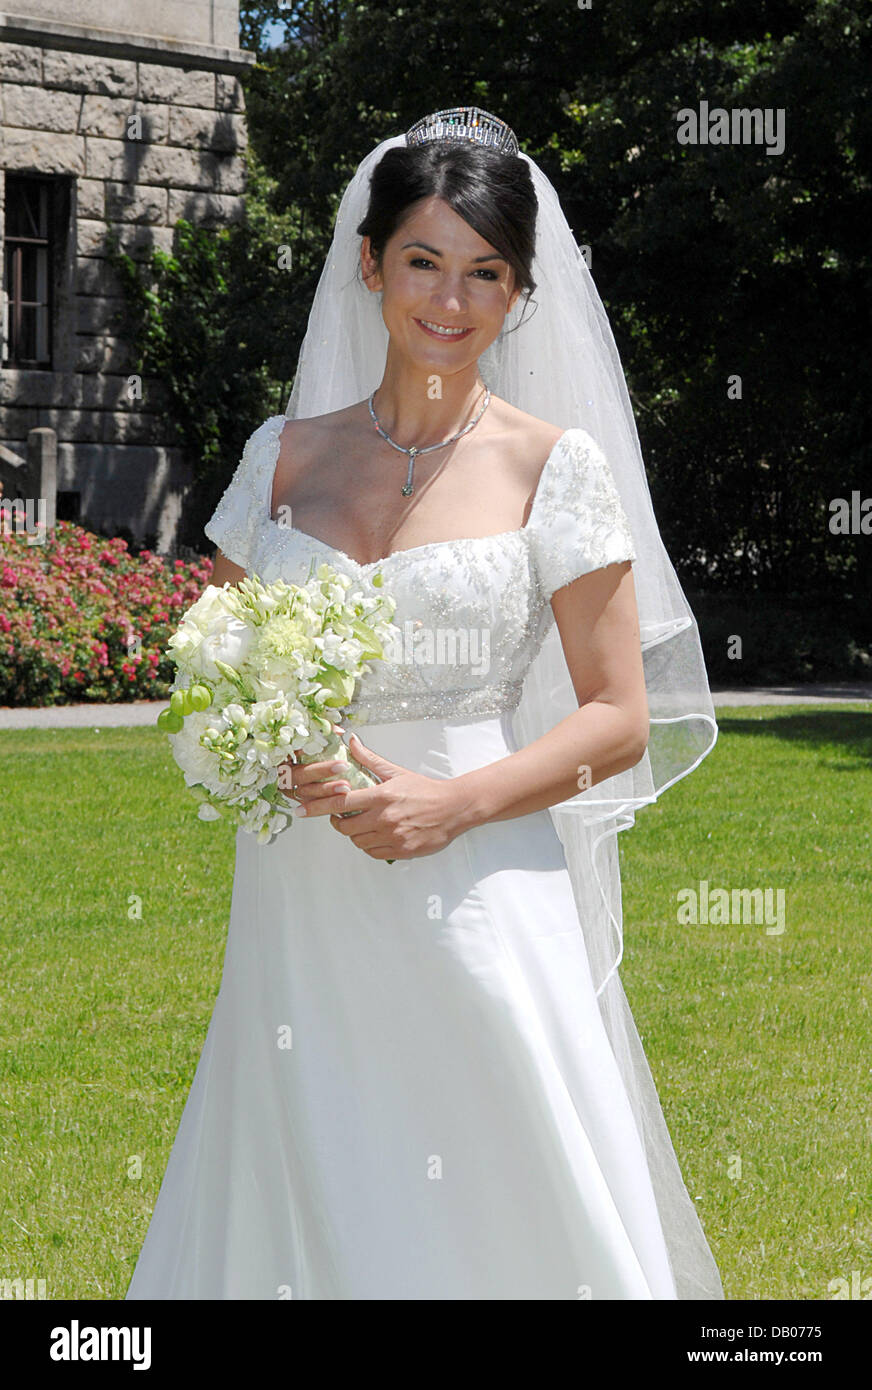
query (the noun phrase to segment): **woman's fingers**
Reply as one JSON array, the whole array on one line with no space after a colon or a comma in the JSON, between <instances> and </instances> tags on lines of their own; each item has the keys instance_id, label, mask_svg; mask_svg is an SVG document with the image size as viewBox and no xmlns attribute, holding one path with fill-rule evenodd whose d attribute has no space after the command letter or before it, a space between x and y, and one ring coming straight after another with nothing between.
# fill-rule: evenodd
<instances>
[{"instance_id":1,"label":"woman's fingers","mask_svg":"<svg viewBox=\"0 0 872 1390\"><path fill-rule=\"evenodd\" d=\"M351 790L350 783L341 777L337 778L337 773L348 775L348 763L341 760L325 760L303 764L288 760L279 768L279 784L285 797L297 801L297 815L339 814L345 809L346 799Z\"/></svg>"},{"instance_id":2,"label":"woman's fingers","mask_svg":"<svg viewBox=\"0 0 872 1390\"><path fill-rule=\"evenodd\" d=\"M287 761L281 765L283 775L282 779L286 789L306 787L316 783L322 783L326 780L339 774L348 774L349 763L339 760L327 760L304 764Z\"/></svg>"},{"instance_id":3,"label":"woman's fingers","mask_svg":"<svg viewBox=\"0 0 872 1390\"><path fill-rule=\"evenodd\" d=\"M348 783L331 781L314 787L307 787L294 792L306 815L340 814L345 808L350 788Z\"/></svg>"}]
</instances>

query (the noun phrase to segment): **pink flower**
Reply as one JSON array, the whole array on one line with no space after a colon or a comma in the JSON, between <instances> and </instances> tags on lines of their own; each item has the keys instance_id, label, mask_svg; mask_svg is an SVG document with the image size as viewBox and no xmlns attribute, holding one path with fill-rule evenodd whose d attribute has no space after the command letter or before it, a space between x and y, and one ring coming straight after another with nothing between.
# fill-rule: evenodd
<instances>
[{"instance_id":1,"label":"pink flower","mask_svg":"<svg viewBox=\"0 0 872 1390\"><path fill-rule=\"evenodd\" d=\"M79 697L82 686L94 680L105 698L129 698L137 693L160 696L167 693L167 677L159 675L169 631L182 609L198 598L211 573L211 562L204 556L191 561L167 561L149 551L134 557L123 540L95 537L72 523L60 522L39 552L25 545L21 538L0 536L0 583L3 593L0 634L4 664L0 669L0 703L36 704ZM128 649L131 632L141 637L141 651L133 658ZM15 661L6 665L9 654Z\"/></svg>"}]
</instances>

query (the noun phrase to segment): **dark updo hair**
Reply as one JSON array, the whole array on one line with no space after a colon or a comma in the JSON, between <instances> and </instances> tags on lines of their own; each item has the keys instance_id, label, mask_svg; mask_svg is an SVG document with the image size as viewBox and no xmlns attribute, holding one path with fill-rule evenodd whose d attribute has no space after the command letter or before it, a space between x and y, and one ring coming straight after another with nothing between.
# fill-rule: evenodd
<instances>
[{"instance_id":1,"label":"dark updo hair","mask_svg":"<svg viewBox=\"0 0 872 1390\"><path fill-rule=\"evenodd\" d=\"M360 236L369 236L376 259L380 263L386 243L401 224L409 207L421 200L434 195L443 200L506 260L514 272L516 282L528 302L536 286L532 276L538 204L528 163L522 159L471 143L448 141L433 141L413 146L396 145L387 151L372 172L368 211L356 230Z\"/></svg>"}]
</instances>

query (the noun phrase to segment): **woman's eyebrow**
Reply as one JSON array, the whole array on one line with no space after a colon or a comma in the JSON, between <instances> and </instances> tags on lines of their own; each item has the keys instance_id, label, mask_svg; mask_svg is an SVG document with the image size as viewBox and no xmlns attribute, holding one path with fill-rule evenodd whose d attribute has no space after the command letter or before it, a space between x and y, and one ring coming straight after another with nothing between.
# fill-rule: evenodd
<instances>
[{"instance_id":1,"label":"woman's eyebrow","mask_svg":"<svg viewBox=\"0 0 872 1390\"><path fill-rule=\"evenodd\" d=\"M408 249L414 247L424 250L431 254L438 256L442 256L442 252L424 243L413 242L404 244L401 249ZM486 255L473 258L473 263L479 263L495 259L500 260L506 259L496 253L491 253Z\"/></svg>"}]
</instances>

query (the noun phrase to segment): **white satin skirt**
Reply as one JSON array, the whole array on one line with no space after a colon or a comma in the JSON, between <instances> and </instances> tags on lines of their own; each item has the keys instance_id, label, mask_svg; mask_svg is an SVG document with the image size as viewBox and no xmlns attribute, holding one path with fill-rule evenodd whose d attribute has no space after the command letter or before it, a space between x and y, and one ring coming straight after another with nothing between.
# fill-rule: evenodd
<instances>
[{"instance_id":1,"label":"white satin skirt","mask_svg":"<svg viewBox=\"0 0 872 1390\"><path fill-rule=\"evenodd\" d=\"M547 811L473 828L436 854L393 863L373 860L322 817L297 820L268 847L239 831L229 930L220 992L127 1299L555 1300L672 1299L678 1297L642 1141L600 1016L562 846ZM464 721L420 720L359 727L366 746L397 763L433 777L450 777L514 752L507 715Z\"/></svg>"}]
</instances>

